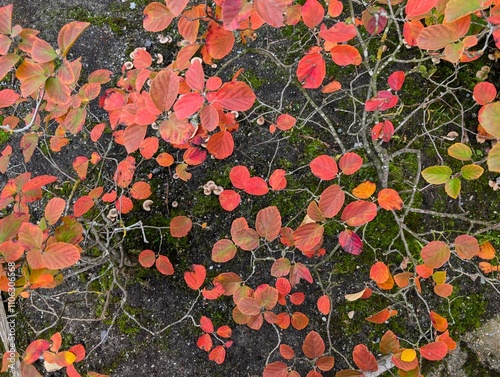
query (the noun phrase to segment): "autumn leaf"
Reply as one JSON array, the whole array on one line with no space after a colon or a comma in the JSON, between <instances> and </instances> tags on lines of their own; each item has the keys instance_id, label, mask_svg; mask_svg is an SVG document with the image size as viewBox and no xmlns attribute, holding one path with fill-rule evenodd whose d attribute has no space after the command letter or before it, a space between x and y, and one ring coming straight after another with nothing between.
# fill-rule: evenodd
<instances>
[{"instance_id":1,"label":"autumn leaf","mask_svg":"<svg viewBox=\"0 0 500 377\"><path fill-rule=\"evenodd\" d=\"M310 359L314 359L320 356L322 356L325 351L325 343L321 337L318 333L314 331L310 331L305 338L302 347L303 354Z\"/></svg>"},{"instance_id":2,"label":"autumn leaf","mask_svg":"<svg viewBox=\"0 0 500 377\"><path fill-rule=\"evenodd\" d=\"M171 220L170 225L170 234L175 238L181 238L187 236L192 227L192 220L185 216L176 216Z\"/></svg>"},{"instance_id":3,"label":"autumn leaf","mask_svg":"<svg viewBox=\"0 0 500 377\"><path fill-rule=\"evenodd\" d=\"M352 355L353 355L353 359L358 368L364 371L374 372L378 370L378 365L374 355L370 352L366 346L362 344L358 344L358 345L354 347Z\"/></svg>"},{"instance_id":4,"label":"autumn leaf","mask_svg":"<svg viewBox=\"0 0 500 377\"><path fill-rule=\"evenodd\" d=\"M326 75L326 64L322 56L319 52L313 52L305 55L299 62L296 73L298 79L304 88L313 89L318 88L321 84Z\"/></svg>"},{"instance_id":5,"label":"autumn leaf","mask_svg":"<svg viewBox=\"0 0 500 377\"><path fill-rule=\"evenodd\" d=\"M202 265L193 264L192 267L193 271L186 271L184 274L184 279L186 283L190 288L194 290L198 290L203 284L205 280L206 274L206 270L204 266Z\"/></svg>"}]
</instances>

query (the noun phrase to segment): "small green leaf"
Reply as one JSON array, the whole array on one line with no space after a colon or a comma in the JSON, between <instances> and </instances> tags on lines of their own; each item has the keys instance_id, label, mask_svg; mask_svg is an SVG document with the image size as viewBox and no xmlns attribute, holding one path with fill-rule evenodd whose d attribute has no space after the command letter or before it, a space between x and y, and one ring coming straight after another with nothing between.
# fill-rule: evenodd
<instances>
[{"instance_id":1,"label":"small green leaf","mask_svg":"<svg viewBox=\"0 0 500 377\"><path fill-rule=\"evenodd\" d=\"M467 180L473 180L477 179L483 174L484 170L482 167L474 164L468 164L470 165L466 165L461 168L462 177Z\"/></svg>"},{"instance_id":2,"label":"small green leaf","mask_svg":"<svg viewBox=\"0 0 500 377\"><path fill-rule=\"evenodd\" d=\"M461 182L459 178L452 178L445 183L445 190L446 192L451 198L456 199L458 196L460 192L461 186Z\"/></svg>"},{"instance_id":3,"label":"small green leaf","mask_svg":"<svg viewBox=\"0 0 500 377\"><path fill-rule=\"evenodd\" d=\"M500 172L500 143L498 143L490 150L488 156L487 161L488 169L491 171L496 172Z\"/></svg>"},{"instance_id":4,"label":"small green leaf","mask_svg":"<svg viewBox=\"0 0 500 377\"><path fill-rule=\"evenodd\" d=\"M447 182L450 178L452 171L448 166L432 166L423 170L421 174L426 181L431 184L442 184Z\"/></svg>"},{"instance_id":5,"label":"small green leaf","mask_svg":"<svg viewBox=\"0 0 500 377\"><path fill-rule=\"evenodd\" d=\"M459 160L463 161L467 161L471 159L472 153L472 151L470 147L462 143L456 143L454 144L448 148L448 154L452 157Z\"/></svg>"}]
</instances>

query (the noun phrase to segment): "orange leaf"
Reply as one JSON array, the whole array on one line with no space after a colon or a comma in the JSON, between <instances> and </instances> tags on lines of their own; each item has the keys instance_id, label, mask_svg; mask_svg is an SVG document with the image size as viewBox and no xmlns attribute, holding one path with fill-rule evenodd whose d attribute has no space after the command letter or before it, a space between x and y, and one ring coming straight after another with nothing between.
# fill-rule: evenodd
<instances>
[{"instance_id":1,"label":"orange leaf","mask_svg":"<svg viewBox=\"0 0 500 377\"><path fill-rule=\"evenodd\" d=\"M428 360L435 361L442 360L446 355L448 351L448 347L446 343L442 341L435 341L437 342L430 343L424 346L420 347L419 351L422 357Z\"/></svg>"},{"instance_id":2,"label":"orange leaf","mask_svg":"<svg viewBox=\"0 0 500 377\"><path fill-rule=\"evenodd\" d=\"M482 259L487 260L494 259L495 257L496 251L492 244L488 241L484 242L485 243L480 244L480 250L478 254L476 255Z\"/></svg>"},{"instance_id":3,"label":"orange leaf","mask_svg":"<svg viewBox=\"0 0 500 377\"><path fill-rule=\"evenodd\" d=\"M174 160L172 156L169 153L163 152L157 156L156 160L159 165L165 167L171 166L174 162Z\"/></svg>"},{"instance_id":4,"label":"orange leaf","mask_svg":"<svg viewBox=\"0 0 500 377\"><path fill-rule=\"evenodd\" d=\"M271 275L275 277L287 276L290 270L291 266L290 260L282 257L282 258L277 259L273 264L271 268Z\"/></svg>"},{"instance_id":5,"label":"orange leaf","mask_svg":"<svg viewBox=\"0 0 500 377\"><path fill-rule=\"evenodd\" d=\"M385 263L378 261L380 262L377 262L373 265L372 266L370 270L370 278L376 282L377 283L381 284L388 280L389 279L391 275L389 269Z\"/></svg>"},{"instance_id":6,"label":"orange leaf","mask_svg":"<svg viewBox=\"0 0 500 377\"><path fill-rule=\"evenodd\" d=\"M156 260L156 256L155 253L151 250L143 250L140 254L138 258L139 263L144 267L147 268L152 267Z\"/></svg>"},{"instance_id":7,"label":"orange leaf","mask_svg":"<svg viewBox=\"0 0 500 377\"><path fill-rule=\"evenodd\" d=\"M392 331L388 330L382 337L380 343L380 351L384 354L394 353L400 348L399 341L395 334Z\"/></svg>"},{"instance_id":8,"label":"orange leaf","mask_svg":"<svg viewBox=\"0 0 500 377\"><path fill-rule=\"evenodd\" d=\"M331 48L329 51L332 57L332 59L337 65L342 66L353 65L357 66L361 64L362 60L361 56L358 50L354 47L349 45L341 44L342 45L337 45Z\"/></svg>"},{"instance_id":9,"label":"orange leaf","mask_svg":"<svg viewBox=\"0 0 500 377\"><path fill-rule=\"evenodd\" d=\"M230 132L226 131L222 131L212 135L208 141L206 148L215 158L219 159L223 159L229 157L233 153L234 149L234 140Z\"/></svg>"},{"instance_id":10,"label":"orange leaf","mask_svg":"<svg viewBox=\"0 0 500 377\"><path fill-rule=\"evenodd\" d=\"M447 319L441 316L432 310L430 313L430 318L433 326L437 331L442 332L446 331L448 327L448 323Z\"/></svg>"},{"instance_id":11,"label":"orange leaf","mask_svg":"<svg viewBox=\"0 0 500 377\"><path fill-rule=\"evenodd\" d=\"M159 111L168 111L176 100L179 92L179 78L176 72L170 69L164 69L166 70L161 70L151 82L150 95L152 101ZM149 5L155 4L154 2Z\"/></svg>"},{"instance_id":12,"label":"orange leaf","mask_svg":"<svg viewBox=\"0 0 500 377\"><path fill-rule=\"evenodd\" d=\"M53 352L58 352L61 346L62 342L62 338L60 333L59 332L55 332L50 338L51 344L50 350Z\"/></svg>"},{"instance_id":13,"label":"orange leaf","mask_svg":"<svg viewBox=\"0 0 500 377\"><path fill-rule=\"evenodd\" d=\"M375 191L376 189L376 184L372 182L368 181L365 181L357 186L353 189L352 194L356 197L360 199L366 199L370 198Z\"/></svg>"},{"instance_id":14,"label":"orange leaf","mask_svg":"<svg viewBox=\"0 0 500 377\"><path fill-rule=\"evenodd\" d=\"M378 370L378 365L376 360L374 356L368 349L365 345L361 344L355 346L352 353L354 361L358 368L364 371L374 372Z\"/></svg>"},{"instance_id":15,"label":"orange leaf","mask_svg":"<svg viewBox=\"0 0 500 377\"><path fill-rule=\"evenodd\" d=\"M309 165L313 174L317 177L323 180L329 180L334 179L338 172L337 164L333 158L324 154L313 159Z\"/></svg>"},{"instance_id":16,"label":"orange leaf","mask_svg":"<svg viewBox=\"0 0 500 377\"><path fill-rule=\"evenodd\" d=\"M203 332L204 331L206 333L213 333L214 331L214 327L212 322L208 317L204 316L203 315L200 319L200 326Z\"/></svg>"},{"instance_id":17,"label":"orange leaf","mask_svg":"<svg viewBox=\"0 0 500 377\"><path fill-rule=\"evenodd\" d=\"M277 118L276 123L276 127L283 131L286 131L291 129L296 123L296 119L292 116L288 114L282 114Z\"/></svg>"},{"instance_id":18,"label":"orange leaf","mask_svg":"<svg viewBox=\"0 0 500 377\"><path fill-rule=\"evenodd\" d=\"M282 190L287 187L285 186L287 185L287 181L285 177L286 175L286 171L282 169L275 169L269 178L269 185L271 186L272 190L277 191Z\"/></svg>"},{"instance_id":19,"label":"orange leaf","mask_svg":"<svg viewBox=\"0 0 500 377\"><path fill-rule=\"evenodd\" d=\"M233 32L226 30L214 22L209 24L209 30L206 37L206 47L208 52L212 58L217 59L221 59L228 55L232 50L235 42L235 38Z\"/></svg>"},{"instance_id":20,"label":"orange leaf","mask_svg":"<svg viewBox=\"0 0 500 377\"><path fill-rule=\"evenodd\" d=\"M294 312L291 317L291 324L295 329L300 330L304 329L308 325L309 321L308 317L304 314L300 312Z\"/></svg>"},{"instance_id":21,"label":"orange leaf","mask_svg":"<svg viewBox=\"0 0 500 377\"><path fill-rule=\"evenodd\" d=\"M347 175L351 175L353 174L360 169L363 163L363 161L361 157L357 154L353 152L349 152L345 154L344 154L339 161L339 166L343 174Z\"/></svg>"},{"instance_id":22,"label":"orange leaf","mask_svg":"<svg viewBox=\"0 0 500 377\"><path fill-rule=\"evenodd\" d=\"M72 266L77 263L80 259L80 254L79 249L75 246L71 244L63 242L56 242L51 244L44 249L42 254L41 259L45 267L49 269L56 269L54 270L63 269Z\"/></svg>"},{"instance_id":23,"label":"orange leaf","mask_svg":"<svg viewBox=\"0 0 500 377\"><path fill-rule=\"evenodd\" d=\"M324 315L328 315L330 311L331 305L330 299L328 295L322 295L317 301L317 307L321 314L322 313Z\"/></svg>"},{"instance_id":24,"label":"orange leaf","mask_svg":"<svg viewBox=\"0 0 500 377\"><path fill-rule=\"evenodd\" d=\"M264 369L263 373L263 377L287 377L288 370L288 366L285 363L281 362L275 362L268 364Z\"/></svg>"},{"instance_id":25,"label":"orange leaf","mask_svg":"<svg viewBox=\"0 0 500 377\"><path fill-rule=\"evenodd\" d=\"M25 352L25 355L23 359L23 362L27 364L31 364L37 360L42 354L44 352L49 349L50 345L49 341L43 339L39 339L32 342L30 344L27 348Z\"/></svg>"},{"instance_id":26,"label":"orange leaf","mask_svg":"<svg viewBox=\"0 0 500 377\"><path fill-rule=\"evenodd\" d=\"M449 336L449 333L447 329L444 333L436 337L436 340L439 341L445 342L447 344L448 348L450 351L456 349L457 345L455 341Z\"/></svg>"},{"instance_id":27,"label":"orange leaf","mask_svg":"<svg viewBox=\"0 0 500 377\"><path fill-rule=\"evenodd\" d=\"M295 245L300 251L305 252L310 251L316 248L322 242L324 230L324 227L319 224L313 223L309 223L299 226L293 233L293 240Z\"/></svg>"},{"instance_id":28,"label":"orange leaf","mask_svg":"<svg viewBox=\"0 0 500 377\"><path fill-rule=\"evenodd\" d=\"M153 2L148 4L144 10L143 26L147 31L154 32L158 32L163 30L167 28L170 24L174 18L173 14L170 11L165 5L157 2Z\"/></svg>"},{"instance_id":29,"label":"orange leaf","mask_svg":"<svg viewBox=\"0 0 500 377\"><path fill-rule=\"evenodd\" d=\"M46 220L49 225L54 225L58 221L64 210L66 205L66 201L64 199L55 197L55 198L50 199L45 208L44 212L44 216Z\"/></svg>"},{"instance_id":30,"label":"orange leaf","mask_svg":"<svg viewBox=\"0 0 500 377\"><path fill-rule=\"evenodd\" d=\"M310 331L305 338L302 346L302 350L305 356L310 359L314 359L320 356L322 356L325 351L325 345L323 340L318 333L314 331Z\"/></svg>"},{"instance_id":31,"label":"orange leaf","mask_svg":"<svg viewBox=\"0 0 500 377\"><path fill-rule=\"evenodd\" d=\"M224 84L216 93L215 102L219 103L222 107L228 110L235 111L246 111L250 109L253 105L255 101L256 96L252 89L245 83L236 81Z\"/></svg>"},{"instance_id":32,"label":"orange leaf","mask_svg":"<svg viewBox=\"0 0 500 377\"><path fill-rule=\"evenodd\" d=\"M344 209L341 216L342 221L346 222L349 226L360 226L366 223L372 221L376 217L377 213L377 207L374 203L360 200L355 202L349 203Z\"/></svg>"},{"instance_id":33,"label":"orange leaf","mask_svg":"<svg viewBox=\"0 0 500 377\"><path fill-rule=\"evenodd\" d=\"M241 313L248 316L252 316L259 315L261 311L261 306L260 304L255 298L251 297L243 297L237 302L237 306Z\"/></svg>"},{"instance_id":34,"label":"orange leaf","mask_svg":"<svg viewBox=\"0 0 500 377\"><path fill-rule=\"evenodd\" d=\"M205 280L206 274L206 270L204 266L202 265L192 264L193 271L186 271L184 274L184 279L186 283L190 288L194 290L198 290L203 284Z\"/></svg>"},{"instance_id":35,"label":"orange leaf","mask_svg":"<svg viewBox=\"0 0 500 377\"><path fill-rule=\"evenodd\" d=\"M79 37L91 24L88 22L72 21L61 28L58 35L58 46L62 56L65 57L70 49Z\"/></svg>"},{"instance_id":36,"label":"orange leaf","mask_svg":"<svg viewBox=\"0 0 500 377\"><path fill-rule=\"evenodd\" d=\"M320 358L316 361L316 365L318 369L325 372L330 370L334 367L335 361L333 356L324 356ZM318 377L322 375L318 373Z\"/></svg>"},{"instance_id":37,"label":"orange leaf","mask_svg":"<svg viewBox=\"0 0 500 377\"><path fill-rule=\"evenodd\" d=\"M435 285L433 291L434 289L435 294L441 297L445 298L450 296L453 292L453 287L452 285L447 283L445 283L441 284Z\"/></svg>"},{"instance_id":38,"label":"orange leaf","mask_svg":"<svg viewBox=\"0 0 500 377\"><path fill-rule=\"evenodd\" d=\"M276 206L271 206L260 210L257 214L255 224L257 233L268 241L272 241L277 238L280 232L281 226L281 216L279 211Z\"/></svg>"},{"instance_id":39,"label":"orange leaf","mask_svg":"<svg viewBox=\"0 0 500 377\"><path fill-rule=\"evenodd\" d=\"M185 216L176 216L171 220L170 225L170 233L172 237L177 238L181 238L187 235L191 229L192 227L192 220Z\"/></svg>"},{"instance_id":40,"label":"orange leaf","mask_svg":"<svg viewBox=\"0 0 500 377\"><path fill-rule=\"evenodd\" d=\"M408 286L409 284L409 279L413 277L414 275L413 273L409 272L404 272L397 274L393 277L395 281L395 282L399 288L404 288Z\"/></svg>"},{"instance_id":41,"label":"orange leaf","mask_svg":"<svg viewBox=\"0 0 500 377\"><path fill-rule=\"evenodd\" d=\"M285 344L281 344L279 348L279 351L282 357L288 360L290 360L294 358L295 357L295 353L291 347Z\"/></svg>"},{"instance_id":42,"label":"orange leaf","mask_svg":"<svg viewBox=\"0 0 500 377\"><path fill-rule=\"evenodd\" d=\"M259 245L259 238L258 233L254 230L250 228L246 228L238 231L232 236L234 243L239 247L244 250L248 251L255 250Z\"/></svg>"},{"instance_id":43,"label":"orange leaf","mask_svg":"<svg viewBox=\"0 0 500 377\"><path fill-rule=\"evenodd\" d=\"M135 170L135 160L132 156L128 156L123 160L119 163L114 175L114 179L118 186L125 188L129 186L132 181Z\"/></svg>"},{"instance_id":44,"label":"orange leaf","mask_svg":"<svg viewBox=\"0 0 500 377\"><path fill-rule=\"evenodd\" d=\"M150 186L147 182L139 181L135 183L134 184L130 190L130 195L135 199L139 200L146 199L152 194Z\"/></svg>"},{"instance_id":45,"label":"orange leaf","mask_svg":"<svg viewBox=\"0 0 500 377\"><path fill-rule=\"evenodd\" d=\"M402 349L401 351L394 354L391 359L396 366L398 368L403 371L409 372L410 371L417 370L418 372L418 358L413 359L411 362L407 362L402 360L401 358L403 351Z\"/></svg>"},{"instance_id":46,"label":"orange leaf","mask_svg":"<svg viewBox=\"0 0 500 377\"><path fill-rule=\"evenodd\" d=\"M266 182L261 178L259 177L251 177L245 184L244 191L249 194L253 195L260 196L264 195L268 193L269 189Z\"/></svg>"},{"instance_id":47,"label":"orange leaf","mask_svg":"<svg viewBox=\"0 0 500 377\"><path fill-rule=\"evenodd\" d=\"M156 267L159 272L165 275L173 275L174 273L174 269L168 257L161 255L159 255L155 262Z\"/></svg>"},{"instance_id":48,"label":"orange leaf","mask_svg":"<svg viewBox=\"0 0 500 377\"><path fill-rule=\"evenodd\" d=\"M241 201L241 196L236 192L232 190L224 190L219 196L219 203L221 204L222 208L226 210L227 211L232 211L236 208L237 208Z\"/></svg>"},{"instance_id":49,"label":"orange leaf","mask_svg":"<svg viewBox=\"0 0 500 377\"><path fill-rule=\"evenodd\" d=\"M95 125L90 133L90 135L91 139L94 143L98 141L102 134L106 126L106 124L104 123L100 123L96 125Z\"/></svg>"},{"instance_id":50,"label":"orange leaf","mask_svg":"<svg viewBox=\"0 0 500 377\"><path fill-rule=\"evenodd\" d=\"M341 89L341 83L336 80L335 80L325 85L322 89L322 93L326 94L335 92ZM340 2L336 0L332 0L331 3L336 2L334 1Z\"/></svg>"},{"instance_id":51,"label":"orange leaf","mask_svg":"<svg viewBox=\"0 0 500 377\"><path fill-rule=\"evenodd\" d=\"M159 141L157 137L148 137L143 140L140 144L139 149L141 155L146 159L151 159L156 152L157 152L159 145Z\"/></svg>"},{"instance_id":52,"label":"orange leaf","mask_svg":"<svg viewBox=\"0 0 500 377\"><path fill-rule=\"evenodd\" d=\"M395 310L389 309L390 308L386 308L369 317L365 318L367 321L378 324L381 324L388 320L391 317L398 314L399 313Z\"/></svg>"},{"instance_id":53,"label":"orange leaf","mask_svg":"<svg viewBox=\"0 0 500 377\"><path fill-rule=\"evenodd\" d=\"M385 188L380 190L378 194L378 204L384 209L389 211L392 210L399 210L402 208L403 202L396 190Z\"/></svg>"},{"instance_id":54,"label":"orange leaf","mask_svg":"<svg viewBox=\"0 0 500 377\"><path fill-rule=\"evenodd\" d=\"M447 244L442 241L432 241L422 248L421 252L421 256L426 266L433 268L438 268L445 264L448 260L450 256L450 250L447 245Z\"/></svg>"},{"instance_id":55,"label":"orange leaf","mask_svg":"<svg viewBox=\"0 0 500 377\"><path fill-rule=\"evenodd\" d=\"M232 331L230 327L226 325L219 327L216 332L217 334L218 335L224 338L230 338L232 334Z\"/></svg>"},{"instance_id":56,"label":"orange leaf","mask_svg":"<svg viewBox=\"0 0 500 377\"><path fill-rule=\"evenodd\" d=\"M455 250L459 256L463 259L470 259L477 255L480 251L480 247L477 238L467 235L460 235L455 238Z\"/></svg>"}]
</instances>

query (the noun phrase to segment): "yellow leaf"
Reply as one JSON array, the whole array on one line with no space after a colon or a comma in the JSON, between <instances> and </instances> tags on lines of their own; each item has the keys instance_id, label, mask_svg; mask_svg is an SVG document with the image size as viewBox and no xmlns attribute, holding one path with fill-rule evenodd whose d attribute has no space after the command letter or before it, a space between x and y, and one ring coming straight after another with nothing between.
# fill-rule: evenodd
<instances>
[{"instance_id":1,"label":"yellow leaf","mask_svg":"<svg viewBox=\"0 0 500 377\"><path fill-rule=\"evenodd\" d=\"M407 362L412 362L416 357L416 351L413 349L405 349L402 353L400 358L401 358L402 361Z\"/></svg>"},{"instance_id":2,"label":"yellow leaf","mask_svg":"<svg viewBox=\"0 0 500 377\"><path fill-rule=\"evenodd\" d=\"M358 198L361 199L366 199L370 197L375 192L376 188L376 184L372 182L368 181L365 181L357 186L357 187L353 189L352 194Z\"/></svg>"}]
</instances>

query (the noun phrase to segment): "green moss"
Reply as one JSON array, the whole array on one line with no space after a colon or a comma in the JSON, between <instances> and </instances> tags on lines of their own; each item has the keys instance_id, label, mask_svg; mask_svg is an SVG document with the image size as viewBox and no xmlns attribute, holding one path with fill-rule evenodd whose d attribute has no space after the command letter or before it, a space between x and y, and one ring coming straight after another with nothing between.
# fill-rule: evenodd
<instances>
[{"instance_id":1,"label":"green moss","mask_svg":"<svg viewBox=\"0 0 500 377\"><path fill-rule=\"evenodd\" d=\"M241 74L240 78L248 83L254 90L258 90L259 89L264 85L266 81L255 73L253 70L246 70Z\"/></svg>"},{"instance_id":2,"label":"green moss","mask_svg":"<svg viewBox=\"0 0 500 377\"><path fill-rule=\"evenodd\" d=\"M123 17L100 15L95 14L91 12L85 8L81 7L74 7L68 10L68 17L74 19L78 21L89 22L93 25L98 26L108 26L112 31L118 35L123 35L125 30L134 25L127 20L127 19Z\"/></svg>"},{"instance_id":3,"label":"green moss","mask_svg":"<svg viewBox=\"0 0 500 377\"><path fill-rule=\"evenodd\" d=\"M453 317L455 323L450 327L451 335L459 336L471 331L480 327L482 321L482 317L486 312L487 303L486 302L486 298L481 294L467 294L467 296L458 297L452 300L450 304L450 311ZM447 312L443 308L443 313Z\"/></svg>"},{"instance_id":4,"label":"green moss","mask_svg":"<svg viewBox=\"0 0 500 377\"><path fill-rule=\"evenodd\" d=\"M8 142L10 138L10 133L3 130L0 130L0 145L2 145Z\"/></svg>"}]
</instances>

